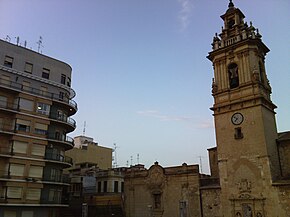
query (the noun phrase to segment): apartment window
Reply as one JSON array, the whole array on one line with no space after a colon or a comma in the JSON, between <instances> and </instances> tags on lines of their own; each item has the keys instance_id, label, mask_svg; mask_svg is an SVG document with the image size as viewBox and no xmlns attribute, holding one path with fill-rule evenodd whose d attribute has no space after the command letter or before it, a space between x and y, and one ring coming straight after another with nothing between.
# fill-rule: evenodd
<instances>
[{"instance_id":1,"label":"apartment window","mask_svg":"<svg viewBox=\"0 0 290 217\"><path fill-rule=\"evenodd\" d=\"M16 130L18 131L29 132L30 130L30 121L19 119L17 119L16 122Z\"/></svg>"},{"instance_id":2,"label":"apartment window","mask_svg":"<svg viewBox=\"0 0 290 217\"><path fill-rule=\"evenodd\" d=\"M7 198L21 199L20 198L22 197L22 187L15 187L9 186L11 187L7 187Z\"/></svg>"},{"instance_id":3,"label":"apartment window","mask_svg":"<svg viewBox=\"0 0 290 217\"><path fill-rule=\"evenodd\" d=\"M22 84L22 89L25 91L31 91L30 84L31 83L27 81L23 81Z\"/></svg>"},{"instance_id":4,"label":"apartment window","mask_svg":"<svg viewBox=\"0 0 290 217\"><path fill-rule=\"evenodd\" d=\"M49 79L50 70L49 69L43 68L42 73L42 78Z\"/></svg>"},{"instance_id":5,"label":"apartment window","mask_svg":"<svg viewBox=\"0 0 290 217\"><path fill-rule=\"evenodd\" d=\"M69 76L67 79L67 86L70 87L71 87L71 78Z\"/></svg>"},{"instance_id":6,"label":"apartment window","mask_svg":"<svg viewBox=\"0 0 290 217\"><path fill-rule=\"evenodd\" d=\"M61 77L61 84L65 84L66 82L66 75L62 74Z\"/></svg>"},{"instance_id":7,"label":"apartment window","mask_svg":"<svg viewBox=\"0 0 290 217\"><path fill-rule=\"evenodd\" d=\"M52 168L51 170L50 179L51 180L59 182L61 181L61 177L62 175L61 170L56 169Z\"/></svg>"},{"instance_id":8,"label":"apartment window","mask_svg":"<svg viewBox=\"0 0 290 217\"><path fill-rule=\"evenodd\" d=\"M21 217L34 217L33 212L34 211L22 211Z\"/></svg>"},{"instance_id":9,"label":"apartment window","mask_svg":"<svg viewBox=\"0 0 290 217\"><path fill-rule=\"evenodd\" d=\"M13 153L17 153L26 154L27 150L28 144L27 142L17 141L13 141Z\"/></svg>"},{"instance_id":10,"label":"apartment window","mask_svg":"<svg viewBox=\"0 0 290 217\"><path fill-rule=\"evenodd\" d=\"M10 78L11 80L10 76L2 75L1 78L1 84L3 84L9 86L11 85L11 81Z\"/></svg>"},{"instance_id":11,"label":"apartment window","mask_svg":"<svg viewBox=\"0 0 290 217\"><path fill-rule=\"evenodd\" d=\"M60 110L57 110L57 119L59 120L66 121L67 119L67 115L64 111Z\"/></svg>"},{"instance_id":12,"label":"apartment window","mask_svg":"<svg viewBox=\"0 0 290 217\"><path fill-rule=\"evenodd\" d=\"M16 211L12 211L6 210L4 212L4 217L16 217L17 215Z\"/></svg>"},{"instance_id":13,"label":"apartment window","mask_svg":"<svg viewBox=\"0 0 290 217\"><path fill-rule=\"evenodd\" d=\"M38 102L37 105L37 112L41 114L48 115L49 115L50 109L50 105L44 103Z\"/></svg>"},{"instance_id":14,"label":"apartment window","mask_svg":"<svg viewBox=\"0 0 290 217\"><path fill-rule=\"evenodd\" d=\"M118 181L114 181L114 192L117 193L118 193L119 190L118 185L119 185Z\"/></svg>"},{"instance_id":15,"label":"apartment window","mask_svg":"<svg viewBox=\"0 0 290 217\"><path fill-rule=\"evenodd\" d=\"M22 176L24 175L24 171L25 165L23 164L10 164L10 175L13 176Z\"/></svg>"},{"instance_id":16,"label":"apartment window","mask_svg":"<svg viewBox=\"0 0 290 217\"><path fill-rule=\"evenodd\" d=\"M43 167L39 166L35 166L31 165L29 171L29 177L38 178L42 178L43 172Z\"/></svg>"},{"instance_id":17,"label":"apartment window","mask_svg":"<svg viewBox=\"0 0 290 217\"><path fill-rule=\"evenodd\" d=\"M3 96L0 96L0 107L5 108L7 107L7 97Z\"/></svg>"},{"instance_id":18,"label":"apartment window","mask_svg":"<svg viewBox=\"0 0 290 217\"><path fill-rule=\"evenodd\" d=\"M106 194L107 190L107 181L104 181L103 192L105 192Z\"/></svg>"},{"instance_id":19,"label":"apartment window","mask_svg":"<svg viewBox=\"0 0 290 217\"><path fill-rule=\"evenodd\" d=\"M5 56L4 65L5 66L11 68L12 68L13 62L13 58L8 56Z\"/></svg>"},{"instance_id":20,"label":"apartment window","mask_svg":"<svg viewBox=\"0 0 290 217\"><path fill-rule=\"evenodd\" d=\"M24 71L28 73L32 73L33 68L33 64L26 62L25 65Z\"/></svg>"},{"instance_id":21,"label":"apartment window","mask_svg":"<svg viewBox=\"0 0 290 217\"><path fill-rule=\"evenodd\" d=\"M40 89L40 95L44 96L48 96L48 88L44 86L41 86Z\"/></svg>"},{"instance_id":22,"label":"apartment window","mask_svg":"<svg viewBox=\"0 0 290 217\"><path fill-rule=\"evenodd\" d=\"M35 133L38 134L43 135L47 135L48 129L48 125L40 123L35 123Z\"/></svg>"},{"instance_id":23,"label":"apartment window","mask_svg":"<svg viewBox=\"0 0 290 217\"><path fill-rule=\"evenodd\" d=\"M28 188L26 194L26 199L29 200L40 200L41 190L42 189L34 188Z\"/></svg>"},{"instance_id":24,"label":"apartment window","mask_svg":"<svg viewBox=\"0 0 290 217\"><path fill-rule=\"evenodd\" d=\"M64 92L59 92L59 99L62 100L64 99Z\"/></svg>"},{"instance_id":25,"label":"apartment window","mask_svg":"<svg viewBox=\"0 0 290 217\"><path fill-rule=\"evenodd\" d=\"M61 201L61 193L62 193L61 189L50 189L49 192L49 196L48 200L50 201L59 202Z\"/></svg>"},{"instance_id":26,"label":"apartment window","mask_svg":"<svg viewBox=\"0 0 290 217\"><path fill-rule=\"evenodd\" d=\"M33 101L22 98L20 98L19 101L19 109L22 109L28 111L33 111L34 103Z\"/></svg>"},{"instance_id":27,"label":"apartment window","mask_svg":"<svg viewBox=\"0 0 290 217\"><path fill-rule=\"evenodd\" d=\"M43 145L33 144L31 150L31 155L42 156L44 156L45 152L45 145Z\"/></svg>"}]
</instances>

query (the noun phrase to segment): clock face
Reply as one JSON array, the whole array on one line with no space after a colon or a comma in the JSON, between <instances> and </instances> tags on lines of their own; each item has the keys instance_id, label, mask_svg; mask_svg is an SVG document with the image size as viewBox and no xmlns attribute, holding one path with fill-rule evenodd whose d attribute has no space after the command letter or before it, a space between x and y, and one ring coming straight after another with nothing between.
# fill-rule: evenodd
<instances>
[{"instance_id":1,"label":"clock face","mask_svg":"<svg viewBox=\"0 0 290 217\"><path fill-rule=\"evenodd\" d=\"M232 115L231 120L234 125L239 125L243 122L244 118L242 114L240 113L236 113Z\"/></svg>"}]
</instances>

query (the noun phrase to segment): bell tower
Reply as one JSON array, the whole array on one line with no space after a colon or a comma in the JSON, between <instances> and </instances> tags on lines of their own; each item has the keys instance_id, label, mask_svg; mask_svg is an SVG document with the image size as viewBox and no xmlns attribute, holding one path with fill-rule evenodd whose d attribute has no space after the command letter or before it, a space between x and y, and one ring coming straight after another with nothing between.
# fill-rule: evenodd
<instances>
[{"instance_id":1,"label":"bell tower","mask_svg":"<svg viewBox=\"0 0 290 217\"><path fill-rule=\"evenodd\" d=\"M276 107L271 100L271 88L267 76L265 66L265 57L269 50L267 46L263 43L258 29L244 21L245 15L230 1L226 13L221 16L223 22L223 26L220 34L215 34L212 44L212 50L207 57L212 62L214 71L214 77L212 81L212 93L214 100L214 104L211 109L214 114L217 148L221 193L221 213L225 216L267 216L277 216L272 212L279 207L273 198L267 198L266 195L271 195L275 194L271 182L280 177L280 171L279 160L276 141L278 136L276 127L275 114L274 110Z\"/></svg>"}]
</instances>

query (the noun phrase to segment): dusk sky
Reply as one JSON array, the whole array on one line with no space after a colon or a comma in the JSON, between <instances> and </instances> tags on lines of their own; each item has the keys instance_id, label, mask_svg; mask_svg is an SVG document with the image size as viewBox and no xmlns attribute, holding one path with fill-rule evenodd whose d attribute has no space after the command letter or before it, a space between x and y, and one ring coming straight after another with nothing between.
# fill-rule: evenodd
<instances>
[{"instance_id":1,"label":"dusk sky","mask_svg":"<svg viewBox=\"0 0 290 217\"><path fill-rule=\"evenodd\" d=\"M213 75L212 64L206 57L211 48L212 39L215 33L220 33L223 22L220 17L228 8L229 0L25 0L0 0L0 38L5 40L8 34L12 43L16 43L16 37L19 36L21 45L27 40L27 47L37 51L37 42L42 35L43 41L42 53L65 62L73 67L72 86L78 95L73 99L78 103L79 110L73 118L77 121L77 128L70 136L82 135L86 120L85 135L93 138L100 145L113 148L113 143L117 144L117 166L124 166L128 163L138 164L137 154L139 154L139 162L148 167L157 161L163 166L199 163L199 156L202 156L203 173L208 171L207 148L216 146L212 111L208 110L213 104L211 93L211 82ZM278 131L290 130L289 118L290 98L290 0L234 0L233 2L246 16L245 21L252 21L254 27L258 28L264 42L270 50L266 57L266 71L273 91L272 99L276 106Z\"/></svg>"}]
</instances>

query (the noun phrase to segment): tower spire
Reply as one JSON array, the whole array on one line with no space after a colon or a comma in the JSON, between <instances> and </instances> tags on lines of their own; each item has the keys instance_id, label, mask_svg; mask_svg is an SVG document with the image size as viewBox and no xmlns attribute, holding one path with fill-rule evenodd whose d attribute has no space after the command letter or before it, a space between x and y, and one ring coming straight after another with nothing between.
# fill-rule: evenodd
<instances>
[{"instance_id":1,"label":"tower spire","mask_svg":"<svg viewBox=\"0 0 290 217\"><path fill-rule=\"evenodd\" d=\"M234 7L234 5L232 1L233 0L228 0L230 1L228 6L229 8Z\"/></svg>"}]
</instances>

